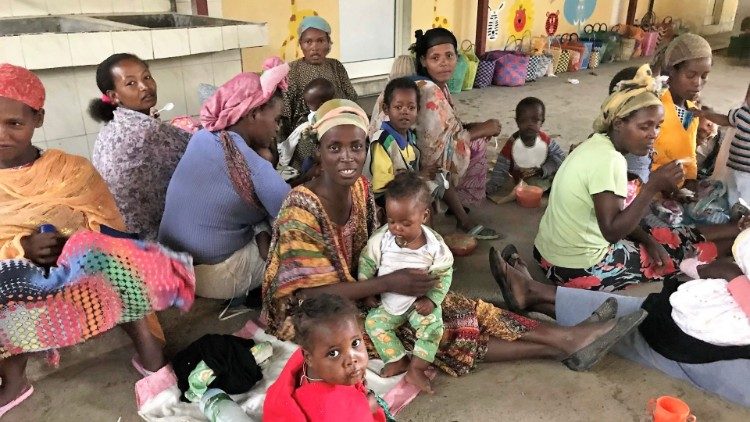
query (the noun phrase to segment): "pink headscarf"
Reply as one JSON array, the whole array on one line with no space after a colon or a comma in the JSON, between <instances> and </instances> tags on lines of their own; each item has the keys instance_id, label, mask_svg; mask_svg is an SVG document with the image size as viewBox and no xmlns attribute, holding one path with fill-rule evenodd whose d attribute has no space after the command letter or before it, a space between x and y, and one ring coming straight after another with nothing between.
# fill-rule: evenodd
<instances>
[{"instance_id":1,"label":"pink headscarf","mask_svg":"<svg viewBox=\"0 0 750 422\"><path fill-rule=\"evenodd\" d=\"M43 108L45 99L45 89L40 79L33 73L25 68L6 63L0 64L0 96L21 102L36 110Z\"/></svg>"},{"instance_id":2,"label":"pink headscarf","mask_svg":"<svg viewBox=\"0 0 750 422\"><path fill-rule=\"evenodd\" d=\"M289 65L276 58L268 58L264 63L264 73L260 76L253 73L242 72L224 84L206 101L201 110L200 117L201 122L205 128L211 131L222 130L236 123L250 111L266 103L273 95L277 88L286 90L287 85L286 78L289 71Z\"/></svg>"}]
</instances>

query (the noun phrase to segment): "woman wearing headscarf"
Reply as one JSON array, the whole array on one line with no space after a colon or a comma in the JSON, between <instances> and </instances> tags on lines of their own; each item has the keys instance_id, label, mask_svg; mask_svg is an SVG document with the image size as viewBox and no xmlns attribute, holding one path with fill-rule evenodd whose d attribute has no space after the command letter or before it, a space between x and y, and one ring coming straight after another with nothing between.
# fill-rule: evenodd
<instances>
[{"instance_id":1,"label":"woman wearing headscarf","mask_svg":"<svg viewBox=\"0 0 750 422\"><path fill-rule=\"evenodd\" d=\"M194 280L189 256L169 251L155 244L111 237L101 233L126 230L123 221L103 179L86 159L57 150L40 150L31 143L34 130L42 126L45 114L44 106L45 90L39 78L26 69L8 64L0 64L0 379L0 416L29 397L35 391L24 374L29 354L79 344L120 324L132 339L137 353L132 362L142 374L157 370L165 364L162 348L163 334L153 312L175 304L185 310L192 304Z\"/></svg>"},{"instance_id":2,"label":"woman wearing headscarf","mask_svg":"<svg viewBox=\"0 0 750 422\"><path fill-rule=\"evenodd\" d=\"M420 101L416 126L417 142L422 167L438 166L450 182L442 198L450 210L456 217L458 227L479 239L488 240L501 237L495 230L479 224L468 214L463 204L472 204L484 199L487 176L486 145L490 138L500 134L501 126L497 118L475 123L463 123L456 112L447 85L457 63L457 41L453 33L443 28L434 28L425 32L417 31L415 43L410 47L416 56L416 74L414 78L420 91ZM387 119L381 101L378 114L373 116L373 122L370 126L370 136L380 129Z\"/></svg>"},{"instance_id":3,"label":"woman wearing headscarf","mask_svg":"<svg viewBox=\"0 0 750 422\"><path fill-rule=\"evenodd\" d=\"M541 220L533 254L546 272L549 279L563 286L596 290L613 291L634 283L661 278L676 271L677 265L688 254L700 254L705 263L717 256L716 245L709 241L733 239L737 232L736 226L716 226L698 230L689 227L652 229L648 234L640 226L640 221L648 211L652 200L659 192L674 192L684 176L682 167L675 161L663 165L654 171L637 196L626 207L627 187L627 163L624 155L628 153L643 156L650 152L664 118L664 107L661 100L661 79L654 78L648 65L642 65L632 80L622 80L602 105L600 114L594 123L595 134L576 148L563 163L553 183L548 206Z\"/></svg>"},{"instance_id":4,"label":"woman wearing headscarf","mask_svg":"<svg viewBox=\"0 0 750 422\"><path fill-rule=\"evenodd\" d=\"M372 233L377 229L374 200L369 183L362 175L366 154L368 120L363 110L354 103L346 100L333 100L323 104L316 113L311 134L315 137L317 154L321 168L321 176L294 188L285 201L273 228L273 240L263 287L263 315L268 325L267 332L285 341L295 338L292 317L302 300L325 292L358 301L387 291L413 296L423 296L438 281L424 271L404 268L388 275L358 281L359 257ZM614 343L637 325L641 317L638 312L616 321L606 320L562 329L557 325L540 322L503 310L483 301L448 292L442 305L445 330L435 362L436 366L453 376L466 375L480 361L486 362L537 358L561 360L573 370L586 370L592 367ZM398 338L413 345L416 332L407 328L398 332ZM378 355L371 349L371 357Z\"/></svg>"},{"instance_id":5,"label":"woman wearing headscarf","mask_svg":"<svg viewBox=\"0 0 750 422\"><path fill-rule=\"evenodd\" d=\"M337 98L348 99L356 102L358 96L352 85L346 70L341 62L335 59L326 57L330 53L331 43L331 28L328 22L320 16L308 16L301 21L297 30L299 45L302 51L303 57L289 63L289 89L285 92L282 116L283 116L281 135L280 139L286 139L297 126L301 123L300 119L306 119L310 112L304 100L303 95L304 88L313 80L317 78L324 78L333 83Z\"/></svg>"},{"instance_id":6,"label":"woman wearing headscarf","mask_svg":"<svg viewBox=\"0 0 750 422\"><path fill-rule=\"evenodd\" d=\"M127 230L147 240L156 240L164 206L167 187L174 171L187 145L191 134L161 121L151 114L157 102L157 85L147 64L135 55L120 52L109 57L99 64L96 71L96 83L102 93L101 97L92 100L88 111L95 120L106 123L98 133L92 156L92 162L104 179L116 202L119 210L125 220Z\"/></svg>"},{"instance_id":7,"label":"woman wearing headscarf","mask_svg":"<svg viewBox=\"0 0 750 422\"><path fill-rule=\"evenodd\" d=\"M220 87L202 107L200 117L204 128L193 135L169 185L164 214L159 233L160 241L178 250L190 253L196 261L196 295L209 298L226 299L240 296L261 284L270 239L268 222L275 218L290 188L276 171L271 163L260 156L257 151L267 150L277 132L282 106L282 89L286 87L288 64L280 64L263 72L261 76L251 73L241 73Z\"/></svg>"},{"instance_id":8,"label":"woman wearing headscarf","mask_svg":"<svg viewBox=\"0 0 750 422\"><path fill-rule=\"evenodd\" d=\"M660 97L664 110L664 121L653 145L654 156L651 168L652 172L676 160L680 160L684 168L685 178L689 181L697 180L697 170L696 146L699 121L689 110L696 107L695 103L706 82L712 66L712 50L708 42L699 35L688 33L679 36L670 43L664 52L662 60L662 74L667 75L669 87ZM689 186L695 182L689 182Z\"/></svg>"},{"instance_id":9,"label":"woman wearing headscarf","mask_svg":"<svg viewBox=\"0 0 750 422\"><path fill-rule=\"evenodd\" d=\"M746 407L750 407L750 293L750 282L747 275L750 270L750 230L745 229L735 240L732 250L735 263L719 260L701 267L695 259L684 260L681 268L692 280L681 284L674 278L666 279L661 292L651 294L646 298L633 297L550 285L532 279L524 262L516 255L505 261L491 251L501 271L499 280L509 287L503 297L517 311L540 311L556 319L563 327L577 324L594 310L606 307L615 315L625 315L639 309L648 310L648 315L640 326L617 343L612 350L614 354L657 370Z\"/></svg>"}]
</instances>

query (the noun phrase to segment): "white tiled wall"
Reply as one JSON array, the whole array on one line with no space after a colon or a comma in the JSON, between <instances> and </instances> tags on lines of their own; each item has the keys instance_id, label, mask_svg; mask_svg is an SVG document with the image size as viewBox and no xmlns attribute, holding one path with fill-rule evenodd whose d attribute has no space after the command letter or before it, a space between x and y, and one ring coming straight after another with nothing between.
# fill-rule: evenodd
<instances>
[{"instance_id":1,"label":"white tiled wall","mask_svg":"<svg viewBox=\"0 0 750 422\"><path fill-rule=\"evenodd\" d=\"M90 13L113 13L171 12L171 0L0 0L0 17L21 16L36 16L52 14L56 15ZM213 1L208 2L211 9L210 3L218 3L219 18L221 9L221 1ZM178 3L191 3L188 1L178 0ZM218 6L214 5L214 10Z\"/></svg>"},{"instance_id":2,"label":"white tiled wall","mask_svg":"<svg viewBox=\"0 0 750 422\"><path fill-rule=\"evenodd\" d=\"M32 142L42 148L55 148L90 158L100 125L87 114L88 103L101 95L95 83L95 66L90 66L56 69L38 70L34 72L42 79L47 92L45 121L43 127L36 130ZM221 52L195 55L184 57L148 61L158 87L159 107L171 101L176 105L172 111L163 113L163 119L167 120L180 115L198 115L200 108L197 91L199 83L208 83L220 85L242 71L240 50L236 49Z\"/></svg>"}]
</instances>

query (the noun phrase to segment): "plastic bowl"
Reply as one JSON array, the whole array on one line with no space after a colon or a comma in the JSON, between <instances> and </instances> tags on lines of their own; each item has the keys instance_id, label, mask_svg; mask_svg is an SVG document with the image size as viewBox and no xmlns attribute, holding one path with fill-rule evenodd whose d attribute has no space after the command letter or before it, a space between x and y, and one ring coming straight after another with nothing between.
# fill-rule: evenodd
<instances>
[{"instance_id":1,"label":"plastic bowl","mask_svg":"<svg viewBox=\"0 0 750 422\"><path fill-rule=\"evenodd\" d=\"M524 186L520 186L515 189L516 196L516 200L520 206L527 208L538 208L541 204L541 200L543 193L543 189L536 186L526 185Z\"/></svg>"},{"instance_id":2,"label":"plastic bowl","mask_svg":"<svg viewBox=\"0 0 750 422\"><path fill-rule=\"evenodd\" d=\"M476 239L471 235L460 233L455 233L444 236L444 240L454 256L458 257L471 255L476 250L478 243Z\"/></svg>"}]
</instances>

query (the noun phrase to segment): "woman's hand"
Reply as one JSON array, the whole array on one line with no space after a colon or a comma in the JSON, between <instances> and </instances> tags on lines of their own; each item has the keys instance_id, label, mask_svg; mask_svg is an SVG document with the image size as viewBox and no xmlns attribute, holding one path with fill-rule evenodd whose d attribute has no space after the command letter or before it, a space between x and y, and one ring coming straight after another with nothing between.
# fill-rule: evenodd
<instances>
[{"instance_id":1,"label":"woman's hand","mask_svg":"<svg viewBox=\"0 0 750 422\"><path fill-rule=\"evenodd\" d=\"M429 181L434 180L437 174L440 170L440 166L437 162L433 164L425 167L421 169L419 173L421 177Z\"/></svg>"},{"instance_id":2,"label":"woman's hand","mask_svg":"<svg viewBox=\"0 0 750 422\"><path fill-rule=\"evenodd\" d=\"M415 269L400 269L388 275L388 289L387 291L404 295L420 297L425 295L438 282L437 277L430 274L425 270Z\"/></svg>"},{"instance_id":3,"label":"woman's hand","mask_svg":"<svg viewBox=\"0 0 750 422\"><path fill-rule=\"evenodd\" d=\"M55 265L58 258L67 239L58 233L47 232L49 233L36 233L23 237L20 242L26 258L30 260L37 265L46 267Z\"/></svg>"},{"instance_id":4,"label":"woman's hand","mask_svg":"<svg viewBox=\"0 0 750 422\"><path fill-rule=\"evenodd\" d=\"M465 125L466 130L468 130L470 134L470 139L477 139L481 138L497 136L501 133L502 126L498 119L491 119L481 123L473 123Z\"/></svg>"},{"instance_id":5,"label":"woman's hand","mask_svg":"<svg viewBox=\"0 0 750 422\"><path fill-rule=\"evenodd\" d=\"M674 192L677 188L684 178L684 172L682 166L675 160L659 168L651 174L648 181L645 186L649 186L656 192Z\"/></svg>"},{"instance_id":6,"label":"woman's hand","mask_svg":"<svg viewBox=\"0 0 750 422\"><path fill-rule=\"evenodd\" d=\"M526 179L537 176L541 176L542 172L542 169L537 167L538 168L528 168L522 169L520 170L520 174L523 179Z\"/></svg>"},{"instance_id":7,"label":"woman's hand","mask_svg":"<svg viewBox=\"0 0 750 422\"><path fill-rule=\"evenodd\" d=\"M663 246L657 242L651 237L650 240L643 243L643 245L648 255L652 269L659 275L665 269L672 258Z\"/></svg>"}]
</instances>

